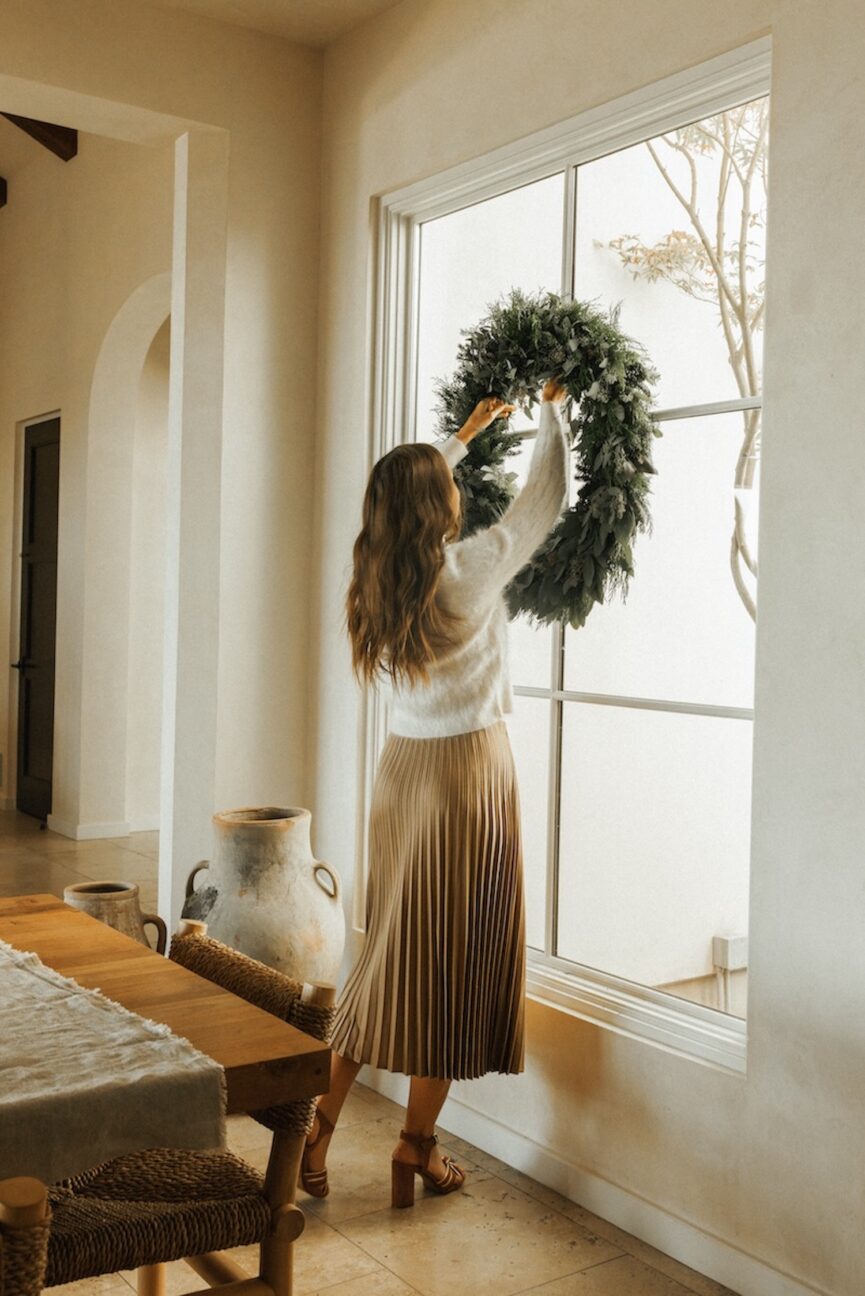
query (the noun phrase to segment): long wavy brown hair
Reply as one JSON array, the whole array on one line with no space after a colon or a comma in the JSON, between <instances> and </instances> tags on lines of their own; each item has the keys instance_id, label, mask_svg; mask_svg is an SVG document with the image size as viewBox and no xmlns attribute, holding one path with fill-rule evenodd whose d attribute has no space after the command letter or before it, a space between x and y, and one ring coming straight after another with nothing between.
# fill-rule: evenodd
<instances>
[{"instance_id":1,"label":"long wavy brown hair","mask_svg":"<svg viewBox=\"0 0 865 1296\"><path fill-rule=\"evenodd\" d=\"M363 683L372 683L381 672L396 683L427 682L429 661L451 648L457 616L438 605L435 597L445 559L443 542L458 537L462 511L455 501L452 471L438 449L421 443L397 446L374 464L363 500L362 527L353 547L353 573L346 601L346 624L351 645L354 672Z\"/></svg>"}]
</instances>

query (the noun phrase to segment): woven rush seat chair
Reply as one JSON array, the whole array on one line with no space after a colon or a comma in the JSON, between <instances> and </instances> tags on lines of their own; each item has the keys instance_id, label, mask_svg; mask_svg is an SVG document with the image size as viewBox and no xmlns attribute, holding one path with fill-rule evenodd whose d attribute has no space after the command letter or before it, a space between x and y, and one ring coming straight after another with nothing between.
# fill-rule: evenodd
<instances>
[{"instance_id":1,"label":"woven rush seat chair","mask_svg":"<svg viewBox=\"0 0 865 1296\"><path fill-rule=\"evenodd\" d=\"M0 1182L0 1296L36 1296L44 1288L122 1270L137 1269L139 1296L162 1296L165 1290L165 1264L182 1258L208 1284L234 1296L292 1296L292 1244L303 1230L304 1216L294 1202L300 1158L314 1114L314 1098L250 1113L274 1134L265 1176L230 1152L153 1149L127 1154L47 1190L36 1180L22 1178ZM320 1040L329 1040L334 1016L332 988L306 987L207 936L204 924L184 922L173 940L169 957L191 970ZM224 1250L260 1242L259 1277L249 1276Z\"/></svg>"}]
</instances>

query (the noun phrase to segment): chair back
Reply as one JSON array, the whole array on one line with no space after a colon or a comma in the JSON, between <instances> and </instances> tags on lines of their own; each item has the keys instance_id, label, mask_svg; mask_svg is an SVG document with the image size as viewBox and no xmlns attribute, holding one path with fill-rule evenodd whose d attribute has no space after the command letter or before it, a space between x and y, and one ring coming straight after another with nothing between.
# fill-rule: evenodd
<instances>
[{"instance_id":1,"label":"chair back","mask_svg":"<svg viewBox=\"0 0 865 1296\"><path fill-rule=\"evenodd\" d=\"M330 1039L334 1022L333 990L329 987L309 987L207 936L204 924L186 922L172 939L169 957L189 970L233 993L311 1036L324 1042ZM249 1113L258 1122L271 1130L305 1135L311 1126L315 1108L315 1099L306 1099ZM324 998L331 1002L316 1002Z\"/></svg>"}]
</instances>

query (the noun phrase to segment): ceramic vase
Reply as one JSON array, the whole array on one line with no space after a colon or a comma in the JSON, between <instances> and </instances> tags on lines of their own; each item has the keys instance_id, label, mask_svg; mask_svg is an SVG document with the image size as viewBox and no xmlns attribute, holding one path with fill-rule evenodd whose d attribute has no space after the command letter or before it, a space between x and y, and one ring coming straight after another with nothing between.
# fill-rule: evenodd
<instances>
[{"instance_id":1,"label":"ceramic vase","mask_svg":"<svg viewBox=\"0 0 865 1296\"><path fill-rule=\"evenodd\" d=\"M150 945L144 930L145 925L154 925L157 930L157 953L165 953L167 938L166 925L159 915L141 912L138 885L120 881L94 881L67 886L64 891L64 903L87 913L142 944Z\"/></svg>"},{"instance_id":2,"label":"ceramic vase","mask_svg":"<svg viewBox=\"0 0 865 1296\"><path fill-rule=\"evenodd\" d=\"M214 859L196 866L190 875L182 917L206 922L209 935L299 981L335 986L346 936L339 875L329 865L314 858L310 842L311 814L307 809L263 807L227 811L214 815Z\"/></svg>"}]
</instances>

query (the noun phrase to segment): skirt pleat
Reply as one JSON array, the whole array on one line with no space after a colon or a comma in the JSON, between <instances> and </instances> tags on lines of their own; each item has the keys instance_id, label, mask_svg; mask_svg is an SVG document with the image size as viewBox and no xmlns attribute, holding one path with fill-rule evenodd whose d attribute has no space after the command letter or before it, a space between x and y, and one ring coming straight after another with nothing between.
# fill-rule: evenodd
<instances>
[{"instance_id":1,"label":"skirt pleat","mask_svg":"<svg viewBox=\"0 0 865 1296\"><path fill-rule=\"evenodd\" d=\"M370 814L365 946L340 996L332 1045L340 1056L409 1075L454 1079L474 1078L488 1072L519 1073L524 1065L525 926L519 798L506 724L502 721L484 729L443 738L388 737L378 767Z\"/></svg>"}]
</instances>

